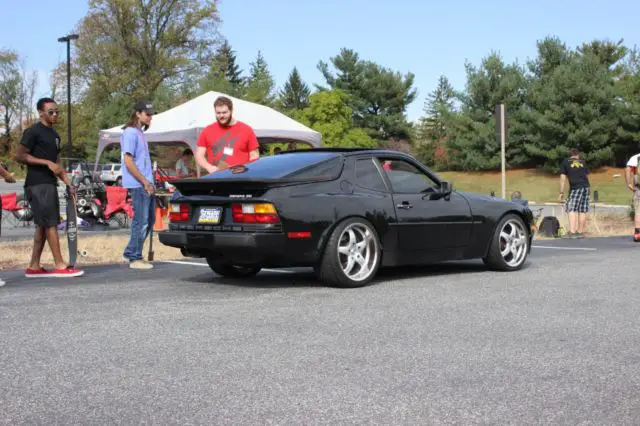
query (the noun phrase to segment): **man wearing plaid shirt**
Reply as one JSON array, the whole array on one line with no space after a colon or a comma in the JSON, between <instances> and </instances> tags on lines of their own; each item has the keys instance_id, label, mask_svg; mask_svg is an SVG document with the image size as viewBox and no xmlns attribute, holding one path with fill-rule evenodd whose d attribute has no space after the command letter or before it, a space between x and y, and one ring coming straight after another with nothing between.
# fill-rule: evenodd
<instances>
[{"instance_id":1,"label":"man wearing plaid shirt","mask_svg":"<svg viewBox=\"0 0 640 426\"><path fill-rule=\"evenodd\" d=\"M565 182L569 180L569 194L566 200L565 206L569 216L569 238L584 238L584 229L585 229L590 200L590 185L588 177L589 172L584 160L580 159L579 151L576 149L569 150L570 157L562 162L560 168L561 175L559 200L563 200Z\"/></svg>"}]
</instances>

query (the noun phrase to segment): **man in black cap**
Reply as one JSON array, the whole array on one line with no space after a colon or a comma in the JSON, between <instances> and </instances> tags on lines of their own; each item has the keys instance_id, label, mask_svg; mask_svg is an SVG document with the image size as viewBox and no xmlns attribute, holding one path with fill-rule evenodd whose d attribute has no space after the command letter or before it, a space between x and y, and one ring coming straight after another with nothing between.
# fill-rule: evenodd
<instances>
[{"instance_id":1,"label":"man in black cap","mask_svg":"<svg viewBox=\"0 0 640 426\"><path fill-rule=\"evenodd\" d=\"M144 242L153 226L155 221L155 190L153 169L148 144L143 132L149 128L154 112L151 102L144 100L138 100L134 106L130 117L124 128L121 138L122 172L122 186L128 189L132 198L134 216L131 225L131 236L123 255L130 263L130 268L137 269L150 269L154 266L143 259L142 252Z\"/></svg>"}]
</instances>

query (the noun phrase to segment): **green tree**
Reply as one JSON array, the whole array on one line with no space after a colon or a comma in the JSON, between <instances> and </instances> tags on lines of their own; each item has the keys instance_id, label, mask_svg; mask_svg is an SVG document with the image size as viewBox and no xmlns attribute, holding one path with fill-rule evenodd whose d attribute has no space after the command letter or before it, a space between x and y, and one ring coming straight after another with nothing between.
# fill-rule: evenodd
<instances>
[{"instance_id":1,"label":"green tree","mask_svg":"<svg viewBox=\"0 0 640 426\"><path fill-rule=\"evenodd\" d=\"M5 155L9 152L11 141L11 130L20 107L20 92L22 81L19 66L17 52L8 50L0 50L0 111L2 115L2 123L4 130L2 149L2 154Z\"/></svg>"},{"instance_id":2,"label":"green tree","mask_svg":"<svg viewBox=\"0 0 640 426\"><path fill-rule=\"evenodd\" d=\"M217 36L218 13L215 0L183 0L177 8L175 0L160 0L135 2L130 0L89 0L89 11L76 28L80 38L72 43L72 84L74 155L95 152L99 129L119 125L128 113L135 98L143 97L155 99L157 91L164 87L176 94L182 93L187 81L189 85L187 92L193 93L193 80L197 81L210 65ZM60 95L66 93L66 70L63 66L54 72L52 88Z\"/></svg>"},{"instance_id":3,"label":"green tree","mask_svg":"<svg viewBox=\"0 0 640 426\"><path fill-rule=\"evenodd\" d=\"M616 150L618 163L625 163L627 158L639 152L640 152L640 50L635 46L628 53L623 64L619 80L615 80L616 104L620 121L617 129Z\"/></svg>"},{"instance_id":4,"label":"green tree","mask_svg":"<svg viewBox=\"0 0 640 426\"><path fill-rule=\"evenodd\" d=\"M449 116L454 110L454 104L456 97L456 92L446 76L443 75L439 78L437 86L432 92L427 95L424 106L423 111L425 115L421 117L418 124L415 129L417 137L417 157L426 164L430 166L438 168L438 158L439 151L443 149L443 145L445 145L448 126L444 116Z\"/></svg>"},{"instance_id":5,"label":"green tree","mask_svg":"<svg viewBox=\"0 0 640 426\"><path fill-rule=\"evenodd\" d=\"M628 49L624 45L622 39L615 43L608 40L595 40L588 43L584 43L576 50L583 55L592 55L597 58L600 63L612 72L612 76L617 77L624 71L624 65L622 61L628 53Z\"/></svg>"},{"instance_id":6,"label":"green tree","mask_svg":"<svg viewBox=\"0 0 640 426\"><path fill-rule=\"evenodd\" d=\"M307 126L321 133L324 146L335 147L359 147L368 148L375 147L376 143L367 134L363 129L353 127L353 111L348 105L349 96L340 90L330 90L312 94L309 99L309 106L299 111L295 115L296 119Z\"/></svg>"},{"instance_id":7,"label":"green tree","mask_svg":"<svg viewBox=\"0 0 640 426\"><path fill-rule=\"evenodd\" d=\"M307 107L309 103L310 90L308 86L302 79L296 67L294 67L289 76L287 81L279 94L280 107L285 111L299 110Z\"/></svg>"},{"instance_id":8,"label":"green tree","mask_svg":"<svg viewBox=\"0 0 640 426\"><path fill-rule=\"evenodd\" d=\"M575 147L584 153L585 158L592 168L612 163L614 156L613 143L619 122L614 101L615 95L611 70L599 55L591 53L570 52L563 54L562 62L556 62L553 67L547 67L540 77L532 82L528 99L527 121L529 132L529 139L524 145L525 150L536 162L548 170L557 171L561 160L568 155L568 150ZM548 62L545 51L539 49L538 64Z\"/></svg>"},{"instance_id":9,"label":"green tree","mask_svg":"<svg viewBox=\"0 0 640 426\"><path fill-rule=\"evenodd\" d=\"M243 97L245 89L245 80L242 76L242 71L237 63L236 53L232 48L228 40L226 38L217 50L212 60L208 73L202 80L200 84L202 92L211 90L237 97Z\"/></svg>"},{"instance_id":10,"label":"green tree","mask_svg":"<svg viewBox=\"0 0 640 426\"><path fill-rule=\"evenodd\" d=\"M508 142L506 148L506 158L509 165L523 164L528 158L523 149L523 141L526 137L526 131L521 118L527 84L522 67L517 64L506 65L497 52L492 52L482 60L480 66L476 67L469 63L465 64L467 76L466 92L459 95L461 110L452 112L442 109L442 120L447 130L447 149L454 167L466 170L487 170L501 167L501 149L496 133L495 109L497 105L505 103L509 116Z\"/></svg>"},{"instance_id":11,"label":"green tree","mask_svg":"<svg viewBox=\"0 0 640 426\"><path fill-rule=\"evenodd\" d=\"M538 54L536 58L528 62L528 68L531 74L530 79L532 82L536 80L547 80L557 67L568 64L571 58L571 50L558 37L547 37L542 40L537 42L537 50Z\"/></svg>"},{"instance_id":12,"label":"green tree","mask_svg":"<svg viewBox=\"0 0 640 426\"><path fill-rule=\"evenodd\" d=\"M249 101L269 106L273 104L275 100L274 87L275 89L275 82L273 77L269 70L268 65L261 52L259 50L255 61L250 63L250 74L247 83L244 98Z\"/></svg>"},{"instance_id":13,"label":"green tree","mask_svg":"<svg viewBox=\"0 0 640 426\"><path fill-rule=\"evenodd\" d=\"M215 42L215 31L218 21L217 8L214 1L183 0L177 8L174 0L159 0L148 2L136 2L128 0L90 0L88 13L81 22L78 30L80 37L75 43L77 54L75 75L83 76L90 90L97 93L102 100L115 93L124 93L134 97L152 97L155 91L163 82L180 83L185 73L203 66L210 61L211 53L210 48Z\"/></svg>"},{"instance_id":14,"label":"green tree","mask_svg":"<svg viewBox=\"0 0 640 426\"><path fill-rule=\"evenodd\" d=\"M353 111L355 123L366 130L374 138L379 140L396 139L410 139L411 128L405 116L406 108L416 99L417 91L413 88L414 76L411 72L404 75L370 61L361 60L358 54L352 50L343 48L337 56L330 58L331 63L335 69L335 74L330 71L328 63L320 60L318 67L330 89L340 89L349 95L348 105ZM328 90L324 87L316 86L321 90Z\"/></svg>"},{"instance_id":15,"label":"green tree","mask_svg":"<svg viewBox=\"0 0 640 426\"><path fill-rule=\"evenodd\" d=\"M440 76L437 87L427 96L423 110L425 114L420 120L420 126L419 131L422 139L427 139L435 141L442 139L446 136L446 123L443 119L443 114L454 111L454 103L456 98L456 94L453 87L446 76Z\"/></svg>"}]
</instances>

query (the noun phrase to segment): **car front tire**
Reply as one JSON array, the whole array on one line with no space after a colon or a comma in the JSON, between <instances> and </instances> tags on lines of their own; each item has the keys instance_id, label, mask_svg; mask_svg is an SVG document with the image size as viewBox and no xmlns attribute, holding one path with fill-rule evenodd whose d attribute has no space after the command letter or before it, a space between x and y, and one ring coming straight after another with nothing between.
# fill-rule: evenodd
<instances>
[{"instance_id":1,"label":"car front tire","mask_svg":"<svg viewBox=\"0 0 640 426\"><path fill-rule=\"evenodd\" d=\"M522 218L515 214L506 214L499 222L493 234L487 256L482 259L489 268L500 271L515 271L521 269L524 265L528 256L530 243L528 230Z\"/></svg>"}]
</instances>

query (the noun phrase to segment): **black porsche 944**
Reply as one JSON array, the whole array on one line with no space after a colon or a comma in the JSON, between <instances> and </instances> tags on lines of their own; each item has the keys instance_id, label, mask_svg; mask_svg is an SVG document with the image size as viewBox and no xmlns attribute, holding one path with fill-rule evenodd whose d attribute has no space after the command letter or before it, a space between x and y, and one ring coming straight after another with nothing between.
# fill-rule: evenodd
<instances>
[{"instance_id":1,"label":"black porsche 944","mask_svg":"<svg viewBox=\"0 0 640 426\"><path fill-rule=\"evenodd\" d=\"M356 149L310 149L263 157L246 165L234 167L199 178L172 181L178 191L169 207L170 220L169 229L158 234L162 244L179 248L184 256L205 258L213 271L222 276L242 278L255 275L263 268L313 267L321 281L330 286L357 287L366 285L374 278L380 267L429 264L452 260L481 259L493 270L514 271L522 268L531 249L533 213L524 203L454 190L449 183L411 156L397 151Z\"/></svg>"}]
</instances>

